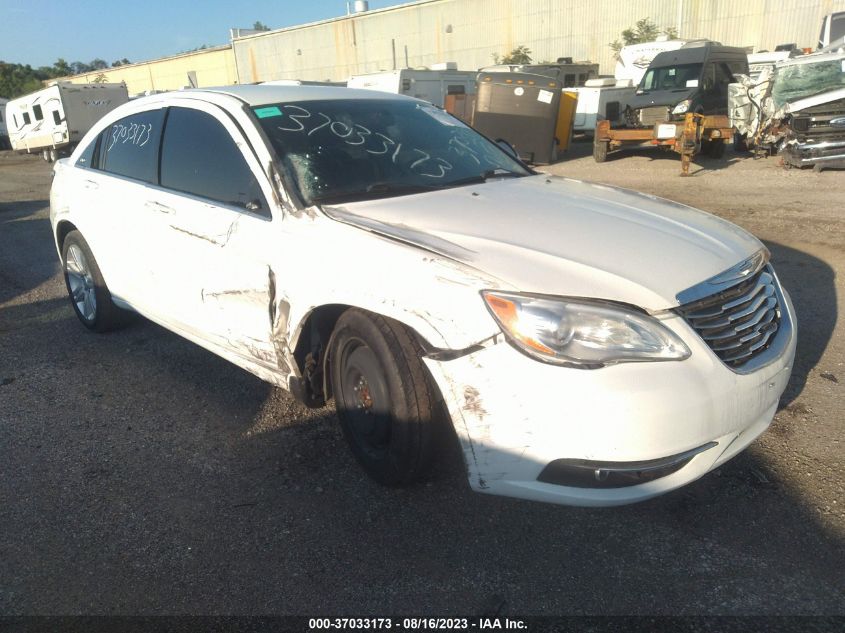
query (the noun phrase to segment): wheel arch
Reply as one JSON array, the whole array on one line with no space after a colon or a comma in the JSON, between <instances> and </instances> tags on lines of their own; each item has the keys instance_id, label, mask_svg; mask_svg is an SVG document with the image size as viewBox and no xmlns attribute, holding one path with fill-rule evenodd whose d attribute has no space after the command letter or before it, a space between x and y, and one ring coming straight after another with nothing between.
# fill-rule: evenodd
<instances>
[{"instance_id":1,"label":"wheel arch","mask_svg":"<svg viewBox=\"0 0 845 633\"><path fill-rule=\"evenodd\" d=\"M60 254L61 254L64 242L67 236L71 231L78 230L76 226L70 220L60 220L56 226L55 233L55 239L57 248Z\"/></svg>"},{"instance_id":2,"label":"wheel arch","mask_svg":"<svg viewBox=\"0 0 845 633\"><path fill-rule=\"evenodd\" d=\"M364 306L341 303L334 303L317 306L308 311L300 320L290 340L290 348L301 377L297 379L298 385L291 385L291 390L298 399L308 406L322 406L333 397L330 379L330 360L328 352L337 322L346 311L356 309L369 314L376 315L396 321L408 329L421 355L431 353L441 349L431 341L440 338L431 324L424 322L421 317L407 318L408 312L401 312L374 310Z\"/></svg>"}]
</instances>

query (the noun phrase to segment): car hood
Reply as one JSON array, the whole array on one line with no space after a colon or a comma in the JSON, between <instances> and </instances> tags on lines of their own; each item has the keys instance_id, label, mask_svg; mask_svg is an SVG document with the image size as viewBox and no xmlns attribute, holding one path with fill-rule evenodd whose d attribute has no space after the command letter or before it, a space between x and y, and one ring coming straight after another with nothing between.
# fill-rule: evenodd
<instances>
[{"instance_id":1,"label":"car hood","mask_svg":"<svg viewBox=\"0 0 845 633\"><path fill-rule=\"evenodd\" d=\"M691 98L696 89L695 87L688 90L679 91L657 90L635 96L628 100L628 104L633 110L649 107L660 106L673 107L683 100Z\"/></svg>"},{"instance_id":2,"label":"car hood","mask_svg":"<svg viewBox=\"0 0 845 633\"><path fill-rule=\"evenodd\" d=\"M459 261L501 281L502 286L525 292L606 299L632 304L653 311L678 306L677 293L722 272L763 247L758 240L740 228L717 217L668 200L613 187L563 178L542 175L496 181L415 195L323 207L331 218L404 241Z\"/></svg>"}]
</instances>

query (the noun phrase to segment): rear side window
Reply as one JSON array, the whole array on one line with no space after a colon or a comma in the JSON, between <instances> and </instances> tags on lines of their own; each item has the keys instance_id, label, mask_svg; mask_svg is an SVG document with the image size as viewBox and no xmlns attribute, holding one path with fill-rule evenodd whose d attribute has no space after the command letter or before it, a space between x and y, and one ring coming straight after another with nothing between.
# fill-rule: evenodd
<instances>
[{"instance_id":1,"label":"rear side window","mask_svg":"<svg viewBox=\"0 0 845 633\"><path fill-rule=\"evenodd\" d=\"M164 115L164 109L158 109L128 116L112 124L106 131L103 137L103 145L100 151L102 158L101 163L103 171L151 183L157 182L157 160L159 143Z\"/></svg>"},{"instance_id":2,"label":"rear side window","mask_svg":"<svg viewBox=\"0 0 845 633\"><path fill-rule=\"evenodd\" d=\"M58 111L57 110L53 110L52 112L54 123L57 126L61 124L61 117Z\"/></svg>"},{"instance_id":3,"label":"rear side window","mask_svg":"<svg viewBox=\"0 0 845 633\"><path fill-rule=\"evenodd\" d=\"M161 159L161 186L246 210L269 217L269 211L258 183L232 136L220 122L209 114L196 110L172 106L169 111L162 144Z\"/></svg>"},{"instance_id":4,"label":"rear side window","mask_svg":"<svg viewBox=\"0 0 845 633\"><path fill-rule=\"evenodd\" d=\"M22 114L24 122L25 125L29 125L31 122L31 118L28 112L23 112Z\"/></svg>"},{"instance_id":5,"label":"rear side window","mask_svg":"<svg viewBox=\"0 0 845 633\"><path fill-rule=\"evenodd\" d=\"M43 119L43 114L42 109L40 105L36 104L37 105L33 105L32 109L36 120L39 121Z\"/></svg>"}]
</instances>

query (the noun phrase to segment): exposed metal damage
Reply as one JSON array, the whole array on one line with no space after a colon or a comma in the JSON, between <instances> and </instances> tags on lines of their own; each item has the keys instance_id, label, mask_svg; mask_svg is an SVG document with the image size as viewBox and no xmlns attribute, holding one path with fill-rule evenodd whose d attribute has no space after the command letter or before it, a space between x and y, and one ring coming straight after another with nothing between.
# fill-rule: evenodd
<instances>
[{"instance_id":1,"label":"exposed metal damage","mask_svg":"<svg viewBox=\"0 0 845 633\"><path fill-rule=\"evenodd\" d=\"M755 79L741 77L740 82L729 86L729 111L740 143L745 145L758 156L779 153L785 166L790 167L812 166L817 171L830 167L845 167L845 49L841 43L813 54L786 59L772 68L767 68Z\"/></svg>"}]
</instances>

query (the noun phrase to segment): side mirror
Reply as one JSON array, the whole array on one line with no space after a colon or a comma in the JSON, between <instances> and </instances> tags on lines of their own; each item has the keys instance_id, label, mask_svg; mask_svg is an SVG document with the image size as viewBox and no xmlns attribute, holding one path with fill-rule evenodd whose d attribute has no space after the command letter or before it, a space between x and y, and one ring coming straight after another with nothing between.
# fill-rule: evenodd
<instances>
[{"instance_id":1,"label":"side mirror","mask_svg":"<svg viewBox=\"0 0 845 633\"><path fill-rule=\"evenodd\" d=\"M510 156L515 159L519 160L518 154L514 146L506 140L500 138L495 141L498 146Z\"/></svg>"}]
</instances>

